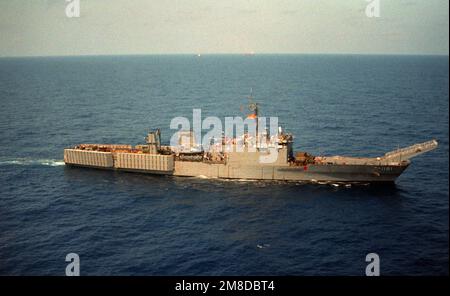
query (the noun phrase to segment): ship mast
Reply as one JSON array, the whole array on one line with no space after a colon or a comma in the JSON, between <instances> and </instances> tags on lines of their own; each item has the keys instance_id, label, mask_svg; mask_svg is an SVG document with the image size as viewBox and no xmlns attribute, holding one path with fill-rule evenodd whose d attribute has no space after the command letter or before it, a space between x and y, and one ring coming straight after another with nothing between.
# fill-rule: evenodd
<instances>
[{"instance_id":1,"label":"ship mast","mask_svg":"<svg viewBox=\"0 0 450 296\"><path fill-rule=\"evenodd\" d=\"M249 102L250 100L249 107L250 111L253 111L253 117L256 121L256 146L258 149L259 137L259 122L258 118L259 114L259 110L258 103L254 102L253 99L253 90L251 87L250 91L250 95L248 96Z\"/></svg>"}]
</instances>

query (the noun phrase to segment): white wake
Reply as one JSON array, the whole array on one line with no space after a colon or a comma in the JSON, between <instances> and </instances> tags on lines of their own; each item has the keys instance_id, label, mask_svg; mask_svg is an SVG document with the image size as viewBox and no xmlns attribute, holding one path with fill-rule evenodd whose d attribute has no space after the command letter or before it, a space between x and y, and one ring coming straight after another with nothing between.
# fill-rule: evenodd
<instances>
[{"instance_id":1,"label":"white wake","mask_svg":"<svg viewBox=\"0 0 450 296\"><path fill-rule=\"evenodd\" d=\"M0 160L0 165L6 166L9 165L25 166L30 165L34 165L55 166L60 166L65 165L64 161L62 160L48 159L36 159L16 158L18 159L6 160Z\"/></svg>"}]
</instances>

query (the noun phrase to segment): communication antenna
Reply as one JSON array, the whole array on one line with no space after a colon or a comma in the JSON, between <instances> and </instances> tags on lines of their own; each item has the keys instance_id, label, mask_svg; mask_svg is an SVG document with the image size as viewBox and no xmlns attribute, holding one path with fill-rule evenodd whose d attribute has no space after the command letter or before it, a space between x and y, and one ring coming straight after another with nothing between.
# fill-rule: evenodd
<instances>
[{"instance_id":1,"label":"communication antenna","mask_svg":"<svg viewBox=\"0 0 450 296\"><path fill-rule=\"evenodd\" d=\"M254 112L255 115L258 116L258 102L257 104L254 100L253 94L253 90L254 89L250 88L250 94L247 98L249 99L249 107L250 111Z\"/></svg>"},{"instance_id":2,"label":"communication antenna","mask_svg":"<svg viewBox=\"0 0 450 296\"><path fill-rule=\"evenodd\" d=\"M251 86L250 91L250 95L246 97L250 100L251 103L253 100L253 89Z\"/></svg>"}]
</instances>

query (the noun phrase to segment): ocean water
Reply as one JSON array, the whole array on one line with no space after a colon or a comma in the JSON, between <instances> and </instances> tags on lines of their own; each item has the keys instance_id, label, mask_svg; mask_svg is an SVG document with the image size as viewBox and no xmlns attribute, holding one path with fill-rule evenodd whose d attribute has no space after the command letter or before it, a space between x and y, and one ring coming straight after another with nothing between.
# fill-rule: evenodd
<instances>
[{"instance_id":1,"label":"ocean water","mask_svg":"<svg viewBox=\"0 0 450 296\"><path fill-rule=\"evenodd\" d=\"M18 58L0 58L0 275L65 275L65 255L72 252L80 255L82 275L365 275L365 255L375 251L380 257L382 275L448 275L449 253L449 192L448 173L449 165L448 120L449 96L448 57L431 56L259 55L252 56L224 55L201 56L149 56ZM296 183L216 180L170 177L64 167L62 148L84 142L141 144L149 129L161 127L164 142L168 142L173 132L169 128L170 120L176 116L192 117L192 108L202 108L202 116L239 116L251 88L265 116L278 116L282 125L295 136L295 147L316 154L381 155L390 150L435 138L440 142L438 149L418 157L393 186L354 186L350 188Z\"/></svg>"}]
</instances>

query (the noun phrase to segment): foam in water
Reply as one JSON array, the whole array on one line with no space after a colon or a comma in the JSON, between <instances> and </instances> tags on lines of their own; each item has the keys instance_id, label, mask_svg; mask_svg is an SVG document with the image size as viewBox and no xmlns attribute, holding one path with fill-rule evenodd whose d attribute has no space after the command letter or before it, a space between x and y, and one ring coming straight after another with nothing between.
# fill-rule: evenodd
<instances>
[{"instance_id":1,"label":"foam in water","mask_svg":"<svg viewBox=\"0 0 450 296\"><path fill-rule=\"evenodd\" d=\"M0 165L35 165L54 166L60 166L65 165L64 161L60 160L50 159L24 159L18 158L20 159L8 160L0 161Z\"/></svg>"}]
</instances>

